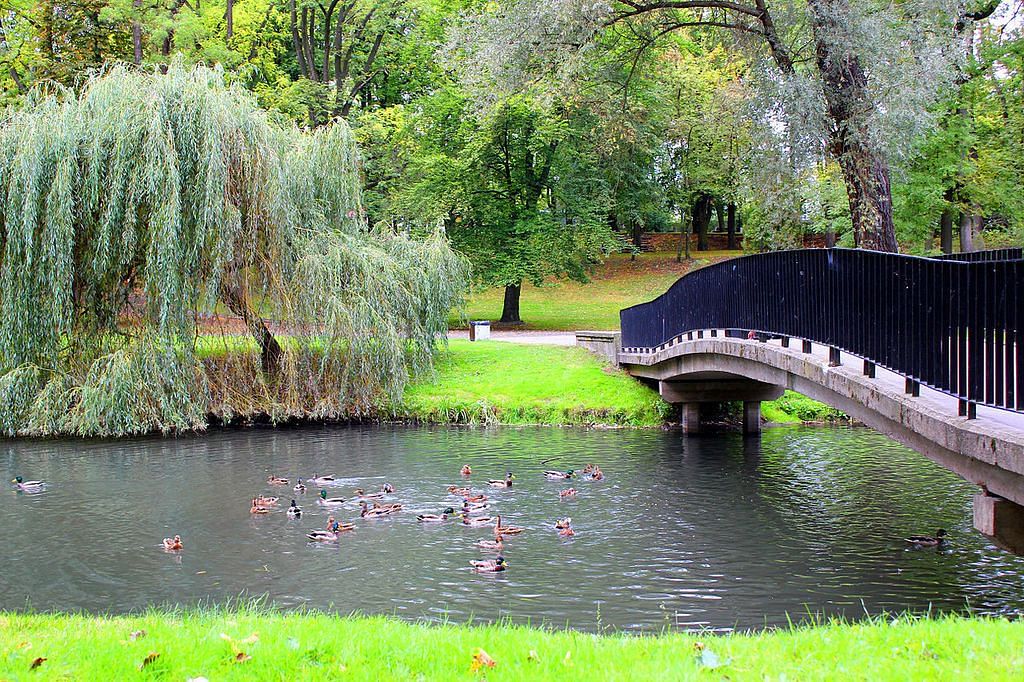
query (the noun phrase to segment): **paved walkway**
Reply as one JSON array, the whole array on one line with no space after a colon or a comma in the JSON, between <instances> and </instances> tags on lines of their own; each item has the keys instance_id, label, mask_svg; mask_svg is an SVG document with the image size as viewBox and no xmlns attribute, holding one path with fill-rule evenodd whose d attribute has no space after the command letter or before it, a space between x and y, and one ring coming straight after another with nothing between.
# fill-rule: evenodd
<instances>
[{"instance_id":1,"label":"paved walkway","mask_svg":"<svg viewBox=\"0 0 1024 682\"><path fill-rule=\"evenodd\" d=\"M527 344L541 344L565 346L576 346L575 332L541 331L506 331L490 330L490 340ZM448 332L448 338L457 339L469 339L469 330L453 330Z\"/></svg>"}]
</instances>

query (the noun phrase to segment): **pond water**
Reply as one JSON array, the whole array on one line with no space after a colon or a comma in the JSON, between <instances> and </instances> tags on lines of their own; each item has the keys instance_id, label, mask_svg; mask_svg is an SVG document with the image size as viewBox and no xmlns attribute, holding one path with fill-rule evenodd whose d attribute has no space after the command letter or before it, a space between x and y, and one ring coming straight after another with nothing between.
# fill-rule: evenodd
<instances>
[{"instance_id":1,"label":"pond water","mask_svg":"<svg viewBox=\"0 0 1024 682\"><path fill-rule=\"evenodd\" d=\"M991 546L971 528L970 485L870 429L797 427L768 429L759 439L726 433L686 439L679 432L525 428L317 427L216 431L203 436L108 442L0 442L0 473L47 480L43 493L0 492L0 609L130 611L154 604L223 603L235 598L262 596L285 608L310 607L462 622L503 618L584 629L749 628L801 620L811 614L858 616L905 609L1014 614L1024 612L1024 562ZM298 498L304 516L293 521L281 510L262 517L249 514L250 496L262 491L291 498L290 490L267 486L266 476L308 477L316 472L344 479L328 493L350 499L354 487L376 488L388 480L406 511L390 519L360 520L353 504L336 513L358 527L334 545L310 545L304 533L324 525L328 512L315 503L315 489ZM487 494L504 521L527 529L506 542L507 572L479 575L469 569L469 560L488 557L473 542L489 536L491 529L416 523L416 512L438 513L456 499L446 497L446 486L465 482L458 471L465 462L473 467L469 483ZM607 476L602 482L576 481L576 500L559 501L564 482L545 480L542 470L577 468L596 461ZM952 541L946 549L909 550L902 537L948 528ZM560 517L571 516L577 537L563 541L551 525ZM504 491L480 485L509 471L516 473L515 487ZM160 539L180 533L186 548L178 554L162 551Z\"/></svg>"}]
</instances>

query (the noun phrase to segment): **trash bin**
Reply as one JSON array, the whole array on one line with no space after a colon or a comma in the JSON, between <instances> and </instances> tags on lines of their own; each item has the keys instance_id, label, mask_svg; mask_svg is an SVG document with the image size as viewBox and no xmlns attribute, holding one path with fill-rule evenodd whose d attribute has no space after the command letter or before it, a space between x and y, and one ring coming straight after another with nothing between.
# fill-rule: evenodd
<instances>
[{"instance_id":1,"label":"trash bin","mask_svg":"<svg viewBox=\"0 0 1024 682\"><path fill-rule=\"evenodd\" d=\"M489 339L490 335L490 321L470 321L469 340L473 341Z\"/></svg>"}]
</instances>

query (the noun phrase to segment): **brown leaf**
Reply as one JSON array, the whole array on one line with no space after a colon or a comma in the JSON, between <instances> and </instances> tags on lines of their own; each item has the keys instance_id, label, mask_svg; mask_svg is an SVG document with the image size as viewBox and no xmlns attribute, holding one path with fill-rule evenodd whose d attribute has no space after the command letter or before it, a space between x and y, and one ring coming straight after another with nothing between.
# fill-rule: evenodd
<instances>
[{"instance_id":1,"label":"brown leaf","mask_svg":"<svg viewBox=\"0 0 1024 682\"><path fill-rule=\"evenodd\" d=\"M245 661L251 660L252 657L248 655L242 651L240 651L235 655L234 662L237 663L247 662Z\"/></svg>"},{"instance_id":2,"label":"brown leaf","mask_svg":"<svg viewBox=\"0 0 1024 682\"><path fill-rule=\"evenodd\" d=\"M130 640L134 641L143 637L147 634L145 630L140 629L130 633Z\"/></svg>"},{"instance_id":3,"label":"brown leaf","mask_svg":"<svg viewBox=\"0 0 1024 682\"><path fill-rule=\"evenodd\" d=\"M156 652L150 652L143 660L141 664L138 666L141 671L154 662L159 658L160 654Z\"/></svg>"},{"instance_id":4,"label":"brown leaf","mask_svg":"<svg viewBox=\"0 0 1024 682\"><path fill-rule=\"evenodd\" d=\"M531 649L528 654L528 661L539 662L539 656L536 650Z\"/></svg>"},{"instance_id":5,"label":"brown leaf","mask_svg":"<svg viewBox=\"0 0 1024 682\"><path fill-rule=\"evenodd\" d=\"M485 667L492 668L496 666L496 661L492 658L482 649L477 649L477 652L473 656L472 662L470 668L470 672L475 672Z\"/></svg>"},{"instance_id":6,"label":"brown leaf","mask_svg":"<svg viewBox=\"0 0 1024 682\"><path fill-rule=\"evenodd\" d=\"M30 665L30 670L34 670L42 665L47 659L46 657L36 657Z\"/></svg>"},{"instance_id":7,"label":"brown leaf","mask_svg":"<svg viewBox=\"0 0 1024 682\"><path fill-rule=\"evenodd\" d=\"M695 651L695 652L699 653L703 651L705 647L705 644L701 642L694 642L693 647Z\"/></svg>"}]
</instances>

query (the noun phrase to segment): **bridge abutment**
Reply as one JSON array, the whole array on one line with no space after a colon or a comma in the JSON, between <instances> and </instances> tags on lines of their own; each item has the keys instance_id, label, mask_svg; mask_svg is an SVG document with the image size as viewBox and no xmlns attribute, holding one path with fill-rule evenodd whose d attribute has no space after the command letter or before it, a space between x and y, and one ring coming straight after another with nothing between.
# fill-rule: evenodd
<instances>
[{"instance_id":1,"label":"bridge abutment","mask_svg":"<svg viewBox=\"0 0 1024 682\"><path fill-rule=\"evenodd\" d=\"M983 492L975 495L973 502L973 522L976 529L998 546L1016 554L1024 554L1024 507L1004 498Z\"/></svg>"}]
</instances>

